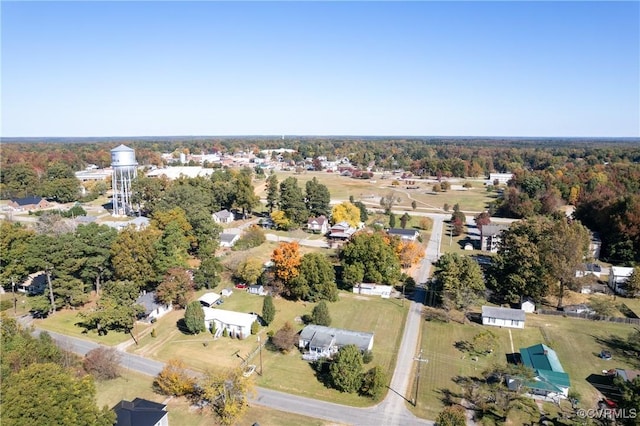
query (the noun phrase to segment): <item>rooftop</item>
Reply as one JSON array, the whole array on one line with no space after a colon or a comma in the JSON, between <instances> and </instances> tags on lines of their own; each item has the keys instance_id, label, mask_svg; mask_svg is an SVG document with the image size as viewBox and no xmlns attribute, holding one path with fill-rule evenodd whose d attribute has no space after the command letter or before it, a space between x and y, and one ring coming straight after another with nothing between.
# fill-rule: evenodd
<instances>
[{"instance_id":1,"label":"rooftop","mask_svg":"<svg viewBox=\"0 0 640 426\"><path fill-rule=\"evenodd\" d=\"M497 307L486 306L482 306L482 317L488 317L509 320L514 320L525 321L526 316L524 311L520 309L516 309Z\"/></svg>"},{"instance_id":2,"label":"rooftop","mask_svg":"<svg viewBox=\"0 0 640 426\"><path fill-rule=\"evenodd\" d=\"M315 346L322 346L322 344L329 344L335 340L335 345L342 346L353 344L362 349L368 349L370 342L375 337L373 333L355 331L322 326L311 324L313 325L308 325L301 331L300 338L304 340L312 341Z\"/></svg>"}]
</instances>

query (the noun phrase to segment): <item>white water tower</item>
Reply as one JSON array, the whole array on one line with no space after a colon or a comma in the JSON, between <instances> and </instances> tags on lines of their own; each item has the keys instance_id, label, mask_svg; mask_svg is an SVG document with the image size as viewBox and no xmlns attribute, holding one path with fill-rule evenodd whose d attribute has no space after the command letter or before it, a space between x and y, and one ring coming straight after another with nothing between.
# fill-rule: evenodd
<instances>
[{"instance_id":1,"label":"white water tower","mask_svg":"<svg viewBox=\"0 0 640 426\"><path fill-rule=\"evenodd\" d=\"M113 170L112 181L113 196L112 200L113 212L113 216L119 216L126 215L133 211L131 192L131 187L132 181L136 178L138 164L135 158L135 151L125 145L121 145L111 150L111 165Z\"/></svg>"}]
</instances>

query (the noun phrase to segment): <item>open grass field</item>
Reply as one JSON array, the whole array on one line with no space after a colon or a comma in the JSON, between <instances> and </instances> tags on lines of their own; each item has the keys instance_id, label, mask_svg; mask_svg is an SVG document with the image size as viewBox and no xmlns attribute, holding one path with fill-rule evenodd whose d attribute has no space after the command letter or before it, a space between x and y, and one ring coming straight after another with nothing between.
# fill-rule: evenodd
<instances>
[{"instance_id":1,"label":"open grass field","mask_svg":"<svg viewBox=\"0 0 640 426\"><path fill-rule=\"evenodd\" d=\"M478 376L486 369L497 363L506 365L506 354L519 352L519 348L544 343L556 351L565 371L569 374L572 388L581 395L580 405L587 408L593 408L599 398L598 392L586 379L592 374L600 374L603 369L617 368L630 368L635 366L623 358L617 358L612 361L603 361L596 355L608 345L602 341L612 336L627 337L634 329L629 325L541 315L527 314L526 326L523 330L481 326L474 323L463 325L459 323L424 322L422 326L421 348L423 349L423 358L427 358L430 362L421 365L421 373L417 407L411 408L417 416L434 419L443 407L442 400L443 390L448 389L456 393L462 390L451 380L457 376ZM476 334L488 328L499 337L499 347L491 354L473 361L454 346L457 341L471 341Z\"/></svg>"},{"instance_id":2,"label":"open grass field","mask_svg":"<svg viewBox=\"0 0 640 426\"><path fill-rule=\"evenodd\" d=\"M75 324L82 320L78 316L79 310L64 309L55 313L44 319L38 319L34 320L34 325L39 328L71 336L85 339L107 345L116 345L130 339L130 335L119 332L111 331L106 336L99 336L95 330L91 330L87 332L81 327ZM144 333L149 326L148 324L137 322L135 326L134 334L139 333Z\"/></svg>"},{"instance_id":3,"label":"open grass field","mask_svg":"<svg viewBox=\"0 0 640 426\"><path fill-rule=\"evenodd\" d=\"M417 210L441 210L446 203L452 206L456 203L460 204L462 210L479 212L486 209L488 203L496 197L496 193L488 193L482 184L477 181L469 180L473 187L468 190L452 190L442 193L433 193L432 188L435 181L427 183L419 182L419 189L407 189L403 182L396 186L392 185L393 179L381 179L382 174L376 173L372 179L368 180L357 179L341 176L337 173L317 172L306 172L299 174L292 172L279 171L275 173L279 182L291 176L296 178L300 187L304 189L305 183L315 177L328 188L333 201L348 200L350 196L362 201L370 208L378 208L380 197L394 191L400 199L397 209L405 209L411 211L411 203L414 199L417 204ZM256 184L257 194L262 197L267 196L263 185ZM458 184L462 184L465 180L460 180Z\"/></svg>"},{"instance_id":4,"label":"open grass field","mask_svg":"<svg viewBox=\"0 0 640 426\"><path fill-rule=\"evenodd\" d=\"M133 372L127 371L123 376L114 380L97 382L97 402L100 407L105 405L110 408L123 399L130 401L138 397L161 403L166 401L170 424L180 426L202 426L216 424L215 418L209 414L190 409L188 401L184 398L172 398L167 401L167 397L154 393L152 389L153 378ZM296 426L302 424L316 426L325 425L323 421L315 419L258 406L250 406L245 415L236 422L237 425L249 425L257 422L262 425L285 426Z\"/></svg>"},{"instance_id":5,"label":"open grass field","mask_svg":"<svg viewBox=\"0 0 640 426\"><path fill-rule=\"evenodd\" d=\"M177 321L182 318L184 311L170 313L155 323L157 337L153 338L149 335L142 338L139 346L128 348L131 352L166 361L175 357L184 360L191 368L202 371L223 367L239 367L244 359L258 347L257 336L252 336L245 340L222 338L215 340L209 332L194 336L181 333L176 326ZM333 320L332 326L375 333L374 350L374 359L366 368L380 365L391 375L396 358L408 304L404 308L399 300L363 297L341 291L339 301L328 305ZM303 361L298 349L286 354L271 350L267 345L262 351L264 375L255 377L258 385L295 394L358 406L372 405L373 401L356 395L342 394L323 385L315 376L315 372L307 362ZM294 302L278 298L274 300L277 313L274 321L270 326L261 328L260 335L265 342L267 330L277 331L287 320L300 330L304 326L295 320L307 313L311 313L314 303ZM237 291L219 308L243 312L261 312L263 297ZM260 357L256 354L249 362L258 365Z\"/></svg>"}]
</instances>

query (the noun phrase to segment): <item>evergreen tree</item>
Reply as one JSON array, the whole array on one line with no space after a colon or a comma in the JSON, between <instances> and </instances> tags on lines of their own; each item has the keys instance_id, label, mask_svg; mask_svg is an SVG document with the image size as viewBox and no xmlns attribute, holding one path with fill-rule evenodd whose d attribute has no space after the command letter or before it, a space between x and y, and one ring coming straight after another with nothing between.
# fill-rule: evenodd
<instances>
[{"instance_id":1,"label":"evergreen tree","mask_svg":"<svg viewBox=\"0 0 640 426\"><path fill-rule=\"evenodd\" d=\"M197 300L188 304L185 311L184 319L185 325L191 334L198 334L206 330L205 323L205 318L201 303Z\"/></svg>"},{"instance_id":2,"label":"evergreen tree","mask_svg":"<svg viewBox=\"0 0 640 426\"><path fill-rule=\"evenodd\" d=\"M312 322L315 324L325 326L330 326L331 322L331 319L328 308L324 300L322 300L313 308L312 315Z\"/></svg>"},{"instance_id":3,"label":"evergreen tree","mask_svg":"<svg viewBox=\"0 0 640 426\"><path fill-rule=\"evenodd\" d=\"M267 179L266 184L267 197L266 195L267 203L267 208L269 209L269 213L272 213L274 209L278 208L279 202L279 185L277 177L275 174L271 174Z\"/></svg>"},{"instance_id":4,"label":"evergreen tree","mask_svg":"<svg viewBox=\"0 0 640 426\"><path fill-rule=\"evenodd\" d=\"M307 221L309 216L304 200L304 197L301 189L298 185L297 179L293 177L289 177L280 184L280 208L285 214L287 218L297 225L299 225Z\"/></svg>"},{"instance_id":5,"label":"evergreen tree","mask_svg":"<svg viewBox=\"0 0 640 426\"><path fill-rule=\"evenodd\" d=\"M307 182L305 186L306 188L306 206L312 216L318 216L322 215L327 216L331 213L330 202L330 194L328 188L324 185L318 182L317 178L315 176L312 180Z\"/></svg>"},{"instance_id":6,"label":"evergreen tree","mask_svg":"<svg viewBox=\"0 0 640 426\"><path fill-rule=\"evenodd\" d=\"M339 390L343 392L353 393L358 391L361 387L363 382L363 365L362 356L357 346L353 345L346 345L339 349L330 367L330 375L334 386Z\"/></svg>"},{"instance_id":7,"label":"evergreen tree","mask_svg":"<svg viewBox=\"0 0 640 426\"><path fill-rule=\"evenodd\" d=\"M272 296L268 295L263 298L262 318L267 326L268 325L271 324L275 317L276 311L273 301Z\"/></svg>"}]
</instances>

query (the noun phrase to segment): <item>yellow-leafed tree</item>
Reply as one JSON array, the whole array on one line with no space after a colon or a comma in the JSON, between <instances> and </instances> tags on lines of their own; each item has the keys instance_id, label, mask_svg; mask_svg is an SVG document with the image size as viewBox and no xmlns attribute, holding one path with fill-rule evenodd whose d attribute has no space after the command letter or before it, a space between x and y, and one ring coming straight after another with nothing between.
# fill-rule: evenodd
<instances>
[{"instance_id":1,"label":"yellow-leafed tree","mask_svg":"<svg viewBox=\"0 0 640 426\"><path fill-rule=\"evenodd\" d=\"M360 209L356 206L349 202L344 202L333 207L332 212L332 217L331 221L333 225L334 224L345 221L351 226L356 227L360 224Z\"/></svg>"},{"instance_id":2,"label":"yellow-leafed tree","mask_svg":"<svg viewBox=\"0 0 640 426\"><path fill-rule=\"evenodd\" d=\"M300 274L300 267L302 256L301 256L298 243L294 241L295 242L282 242L272 253L271 259L274 263L274 272L277 278L281 279L286 284L292 279L296 277Z\"/></svg>"}]
</instances>

